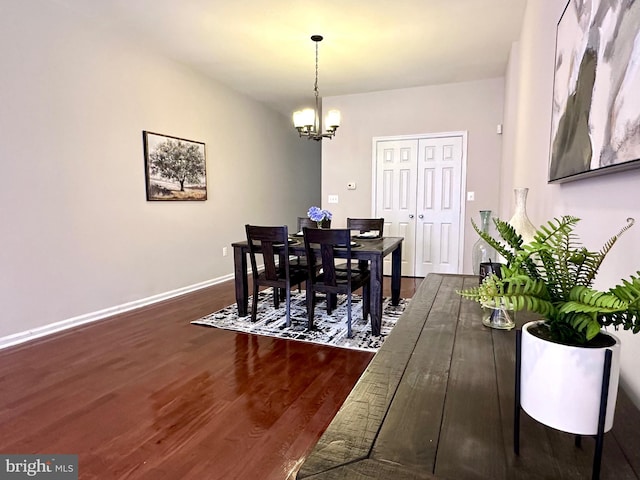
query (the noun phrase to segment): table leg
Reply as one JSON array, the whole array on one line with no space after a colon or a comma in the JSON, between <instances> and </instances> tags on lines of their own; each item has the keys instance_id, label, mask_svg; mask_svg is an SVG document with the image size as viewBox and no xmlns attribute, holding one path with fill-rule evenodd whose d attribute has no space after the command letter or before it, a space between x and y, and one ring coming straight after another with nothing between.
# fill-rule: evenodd
<instances>
[{"instance_id":1,"label":"table leg","mask_svg":"<svg viewBox=\"0 0 640 480\"><path fill-rule=\"evenodd\" d=\"M382 256L375 256L371 261L370 282L370 309L371 321L372 335L376 336L380 335L381 325L383 296L382 289L383 271L382 260Z\"/></svg>"},{"instance_id":2,"label":"table leg","mask_svg":"<svg viewBox=\"0 0 640 480\"><path fill-rule=\"evenodd\" d=\"M234 261L235 283L235 290L238 314L241 318L247 315L248 307L248 290L247 267L247 260L246 255L242 248L243 247L234 247Z\"/></svg>"},{"instance_id":3,"label":"table leg","mask_svg":"<svg viewBox=\"0 0 640 480\"><path fill-rule=\"evenodd\" d=\"M401 278L401 263L402 243L399 243L398 247L392 252L392 276L391 283L392 301L392 305L397 306L399 303L400 298Z\"/></svg>"}]
</instances>

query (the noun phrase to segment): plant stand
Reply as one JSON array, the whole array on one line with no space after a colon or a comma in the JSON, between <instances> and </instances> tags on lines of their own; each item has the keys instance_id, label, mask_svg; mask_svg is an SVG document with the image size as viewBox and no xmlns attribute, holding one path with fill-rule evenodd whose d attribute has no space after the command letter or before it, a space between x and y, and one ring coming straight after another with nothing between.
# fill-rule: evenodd
<instances>
[{"instance_id":1,"label":"plant stand","mask_svg":"<svg viewBox=\"0 0 640 480\"><path fill-rule=\"evenodd\" d=\"M592 480L599 480L604 438L604 433L611 371L612 357L613 353L611 349L607 348L604 353L605 354L600 403L597 434L595 436L596 441L592 471ZM521 383L521 354L522 332L519 328L516 332L516 350L515 373L514 417L514 432L513 445L515 454L519 456L520 438L520 423L521 405L520 401ZM576 435L575 440L575 447L581 447L581 435Z\"/></svg>"}]
</instances>

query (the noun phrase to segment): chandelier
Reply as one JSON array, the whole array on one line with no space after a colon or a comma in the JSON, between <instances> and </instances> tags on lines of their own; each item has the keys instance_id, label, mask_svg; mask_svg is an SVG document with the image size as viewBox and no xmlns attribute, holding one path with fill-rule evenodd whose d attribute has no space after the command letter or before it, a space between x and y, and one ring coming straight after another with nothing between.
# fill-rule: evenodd
<instances>
[{"instance_id":1,"label":"chandelier","mask_svg":"<svg viewBox=\"0 0 640 480\"><path fill-rule=\"evenodd\" d=\"M315 110L311 108L307 108L303 110L294 112L293 117L294 126L297 130L300 137L306 137L318 141L324 138L332 138L340 124L340 112L337 110L330 110L325 119L326 132L320 134L320 117L318 79L318 43L324 39L321 35L312 35L311 40L315 42L316 53L314 94L315 96Z\"/></svg>"}]
</instances>

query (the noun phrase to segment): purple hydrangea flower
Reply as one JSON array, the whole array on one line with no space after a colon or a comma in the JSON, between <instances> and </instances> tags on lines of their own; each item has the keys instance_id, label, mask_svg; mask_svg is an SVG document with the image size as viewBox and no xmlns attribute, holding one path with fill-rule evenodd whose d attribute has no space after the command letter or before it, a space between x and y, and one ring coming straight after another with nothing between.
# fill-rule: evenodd
<instances>
[{"instance_id":1,"label":"purple hydrangea flower","mask_svg":"<svg viewBox=\"0 0 640 480\"><path fill-rule=\"evenodd\" d=\"M331 220L332 216L331 212L327 210L323 210L316 206L309 207L309 209L307 214L310 219L317 222L320 222L324 220Z\"/></svg>"}]
</instances>

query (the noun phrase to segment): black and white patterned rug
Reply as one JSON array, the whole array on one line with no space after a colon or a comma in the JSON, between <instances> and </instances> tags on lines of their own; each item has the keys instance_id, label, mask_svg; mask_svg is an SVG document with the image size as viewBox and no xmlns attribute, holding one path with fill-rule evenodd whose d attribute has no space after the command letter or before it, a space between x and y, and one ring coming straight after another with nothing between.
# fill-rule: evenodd
<instances>
[{"instance_id":1,"label":"black and white patterned rug","mask_svg":"<svg viewBox=\"0 0 640 480\"><path fill-rule=\"evenodd\" d=\"M292 292L291 303L291 326L287 328L285 316L285 302L280 302L280 307L276 310L273 305L272 290L268 289L259 293L258 309L256 322L252 324L250 315L238 317L236 303L190 323L255 334L316 343L346 348L369 351L377 351L396 323L399 317L409 303L409 299L400 299L399 306L392 306L390 298L384 298L381 330L382 336L371 336L370 320L365 323L362 319L362 301L359 295L352 295L352 338L347 338L347 295L338 295L338 305L331 315L327 315L324 299L321 295L315 309L314 326L313 331L307 331L306 297L304 292ZM249 311L251 304L251 296L249 302Z\"/></svg>"}]
</instances>

